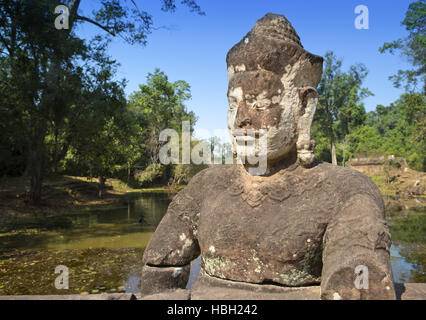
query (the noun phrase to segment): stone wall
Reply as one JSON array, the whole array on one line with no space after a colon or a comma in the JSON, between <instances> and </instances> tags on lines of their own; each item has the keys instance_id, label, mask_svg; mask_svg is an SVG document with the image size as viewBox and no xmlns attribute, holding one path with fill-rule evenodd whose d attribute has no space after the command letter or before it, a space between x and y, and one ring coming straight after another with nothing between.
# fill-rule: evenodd
<instances>
[{"instance_id":1,"label":"stone wall","mask_svg":"<svg viewBox=\"0 0 426 320\"><path fill-rule=\"evenodd\" d=\"M390 156L373 157L351 158L345 165L349 167L365 174L374 174L379 172L383 170L383 166L386 161L392 161L399 164L401 169L407 168L408 166L405 159L399 157L395 157L392 155L388 155Z\"/></svg>"}]
</instances>

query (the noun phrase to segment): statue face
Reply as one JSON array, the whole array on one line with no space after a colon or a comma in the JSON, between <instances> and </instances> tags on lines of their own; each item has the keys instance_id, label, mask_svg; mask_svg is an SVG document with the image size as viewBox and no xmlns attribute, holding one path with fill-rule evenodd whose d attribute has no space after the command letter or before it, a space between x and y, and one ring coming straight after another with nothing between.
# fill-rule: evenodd
<instances>
[{"instance_id":1,"label":"statue face","mask_svg":"<svg viewBox=\"0 0 426 320\"><path fill-rule=\"evenodd\" d=\"M298 159L304 164L308 165L313 158L313 145L310 138L310 129L317 101L315 89L320 80L322 71L322 58L311 54L304 50L297 33L285 17L279 15L267 14L264 18L260 19L246 36L229 50L227 55L228 77L229 81L228 94L229 109L228 114L228 126L232 139L234 150L241 159L240 146L252 144L255 138L257 147L247 152L255 156L266 157L269 163L282 159L297 150ZM266 142L259 134L266 132ZM245 135L245 139L241 139L241 135Z\"/></svg>"},{"instance_id":2,"label":"statue face","mask_svg":"<svg viewBox=\"0 0 426 320\"><path fill-rule=\"evenodd\" d=\"M297 88L286 87L286 83L284 81L286 77L267 70L261 69L250 71L245 71L243 65L235 67L230 66L229 70L229 79L228 100L229 104L228 117L228 125L235 150L236 146L241 143L245 143L244 139L235 139L238 135L249 130L253 130L257 133L261 129L265 130L267 134L266 146L267 146L266 154L267 160L275 160L283 157L293 149L296 143L297 135L296 111L298 104L298 97Z\"/></svg>"}]
</instances>

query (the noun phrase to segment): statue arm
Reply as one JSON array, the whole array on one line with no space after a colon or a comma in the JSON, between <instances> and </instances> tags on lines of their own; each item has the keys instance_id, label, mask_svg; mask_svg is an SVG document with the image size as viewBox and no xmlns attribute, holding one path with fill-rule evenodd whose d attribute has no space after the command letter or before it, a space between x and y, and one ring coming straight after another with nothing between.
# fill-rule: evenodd
<instances>
[{"instance_id":1,"label":"statue arm","mask_svg":"<svg viewBox=\"0 0 426 320\"><path fill-rule=\"evenodd\" d=\"M200 255L200 250L196 235L200 206L201 190L200 177L200 173L193 177L187 187L178 193L171 202L166 213L157 228L144 253L141 283L141 290L143 295L157 293L165 290L177 288L185 288L189 278L190 262Z\"/></svg>"},{"instance_id":2,"label":"statue arm","mask_svg":"<svg viewBox=\"0 0 426 320\"><path fill-rule=\"evenodd\" d=\"M378 190L373 194L363 193L354 195L347 200L340 211L329 224L324 237L323 250L323 267L321 285L321 299L395 299L395 295L392 272L390 262L390 251L391 238L385 220L383 201L377 187L373 186Z\"/></svg>"}]
</instances>

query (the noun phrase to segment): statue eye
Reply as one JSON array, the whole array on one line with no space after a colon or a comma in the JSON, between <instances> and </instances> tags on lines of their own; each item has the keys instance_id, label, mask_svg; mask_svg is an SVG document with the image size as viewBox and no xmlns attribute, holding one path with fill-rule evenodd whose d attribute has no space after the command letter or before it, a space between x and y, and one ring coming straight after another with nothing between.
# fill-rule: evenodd
<instances>
[{"instance_id":1,"label":"statue eye","mask_svg":"<svg viewBox=\"0 0 426 320\"><path fill-rule=\"evenodd\" d=\"M257 101L256 100L253 104L253 108L255 108L257 110L265 110L265 106L261 103L260 103Z\"/></svg>"}]
</instances>

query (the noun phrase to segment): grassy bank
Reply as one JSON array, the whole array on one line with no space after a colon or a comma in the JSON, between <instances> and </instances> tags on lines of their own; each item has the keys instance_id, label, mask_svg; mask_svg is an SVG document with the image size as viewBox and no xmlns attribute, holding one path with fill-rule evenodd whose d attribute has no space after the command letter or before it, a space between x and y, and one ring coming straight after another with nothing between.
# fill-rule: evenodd
<instances>
[{"instance_id":1,"label":"grassy bank","mask_svg":"<svg viewBox=\"0 0 426 320\"><path fill-rule=\"evenodd\" d=\"M400 196L414 195L422 197L425 197L426 173L413 170L408 168L404 169L392 169L387 171L381 170L375 173L364 173L369 176L378 187L384 196L395 196L402 195Z\"/></svg>"},{"instance_id":2,"label":"grassy bank","mask_svg":"<svg viewBox=\"0 0 426 320\"><path fill-rule=\"evenodd\" d=\"M172 189L168 187L160 187L144 189L134 189L121 180L115 179L109 179L106 183L106 190L102 199L98 197L99 186L97 180L84 177L68 176L57 176L46 180L43 185L42 200L41 204L36 206L30 203L28 197L28 181L23 178L3 178L0 182L0 232L6 232L24 229L36 229L40 227L39 222L43 219L43 227L48 228L62 227L66 228L67 221L61 218L61 214L66 214L90 211L91 210L109 210L127 206L127 199L126 195L130 193L166 193L175 192L183 187L176 189ZM46 226L46 217L49 217L49 225Z\"/></svg>"}]
</instances>

